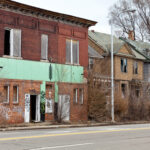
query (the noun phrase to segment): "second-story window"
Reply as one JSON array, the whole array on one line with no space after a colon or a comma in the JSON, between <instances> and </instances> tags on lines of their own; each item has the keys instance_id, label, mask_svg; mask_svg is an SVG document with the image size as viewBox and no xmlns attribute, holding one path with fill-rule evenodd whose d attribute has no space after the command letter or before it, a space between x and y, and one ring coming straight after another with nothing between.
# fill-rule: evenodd
<instances>
[{"instance_id":1,"label":"second-story window","mask_svg":"<svg viewBox=\"0 0 150 150\"><path fill-rule=\"evenodd\" d=\"M133 74L138 74L138 64L135 60L133 63Z\"/></svg>"},{"instance_id":2,"label":"second-story window","mask_svg":"<svg viewBox=\"0 0 150 150\"><path fill-rule=\"evenodd\" d=\"M127 59L125 58L121 58L121 72L127 73Z\"/></svg>"},{"instance_id":3,"label":"second-story window","mask_svg":"<svg viewBox=\"0 0 150 150\"><path fill-rule=\"evenodd\" d=\"M17 57L21 57L21 30L15 29L5 29L4 42L4 55L12 56Z\"/></svg>"},{"instance_id":4,"label":"second-story window","mask_svg":"<svg viewBox=\"0 0 150 150\"><path fill-rule=\"evenodd\" d=\"M71 40L67 39L66 42L66 63L77 64L79 64L79 41L73 40Z\"/></svg>"},{"instance_id":5,"label":"second-story window","mask_svg":"<svg viewBox=\"0 0 150 150\"><path fill-rule=\"evenodd\" d=\"M48 35L42 34L41 37L41 59L46 60L48 59Z\"/></svg>"}]
</instances>

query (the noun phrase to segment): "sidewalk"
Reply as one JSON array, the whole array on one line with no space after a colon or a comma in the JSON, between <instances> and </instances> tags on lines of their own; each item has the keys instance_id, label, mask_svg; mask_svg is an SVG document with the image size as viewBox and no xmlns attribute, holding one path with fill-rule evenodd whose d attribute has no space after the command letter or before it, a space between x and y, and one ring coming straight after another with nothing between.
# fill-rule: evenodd
<instances>
[{"instance_id":1,"label":"sidewalk","mask_svg":"<svg viewBox=\"0 0 150 150\"><path fill-rule=\"evenodd\" d=\"M64 128L68 128L83 127L87 127L102 126L117 125L133 124L149 124L150 122L146 121L134 121L132 122L118 122L112 123L112 122L96 123L92 123L90 122L89 124L89 122L85 124L51 124L50 122L36 123L21 124L13 125L8 125L4 126L4 125L0 127L0 131L8 131L23 130L29 130L44 129L49 129Z\"/></svg>"}]
</instances>

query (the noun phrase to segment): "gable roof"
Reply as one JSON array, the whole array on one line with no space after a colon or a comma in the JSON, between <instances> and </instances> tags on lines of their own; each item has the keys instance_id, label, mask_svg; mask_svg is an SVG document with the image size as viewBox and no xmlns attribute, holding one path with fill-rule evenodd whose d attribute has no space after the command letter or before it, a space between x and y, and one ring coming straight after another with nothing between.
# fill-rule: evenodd
<instances>
[{"instance_id":1,"label":"gable roof","mask_svg":"<svg viewBox=\"0 0 150 150\"><path fill-rule=\"evenodd\" d=\"M92 31L88 31L88 34L89 38L99 46L108 54L111 52L111 36L112 35L103 33ZM142 59L142 60L146 59L145 56L144 56L137 52L131 47L128 48L130 49L132 54L127 54L123 53L125 54L119 52L119 50L125 45L129 45L125 43L127 42L126 41L119 39L114 36L113 37L113 42L114 54L119 55L132 57L138 59Z\"/></svg>"},{"instance_id":2,"label":"gable roof","mask_svg":"<svg viewBox=\"0 0 150 150\"><path fill-rule=\"evenodd\" d=\"M88 53L89 57L94 58L103 58L103 56L102 56L90 46L88 46Z\"/></svg>"},{"instance_id":3,"label":"gable roof","mask_svg":"<svg viewBox=\"0 0 150 150\"><path fill-rule=\"evenodd\" d=\"M103 50L107 53L109 53L111 50L111 36L112 35L103 33L92 31L88 31L88 34L91 39L98 45L103 48ZM114 46L114 53L117 53L120 49L125 43L124 41L123 43L123 41L119 39L114 36L113 38Z\"/></svg>"},{"instance_id":4,"label":"gable roof","mask_svg":"<svg viewBox=\"0 0 150 150\"><path fill-rule=\"evenodd\" d=\"M139 41L135 41L121 37L120 39L124 41L131 47L133 48L131 49L134 49L137 54L138 52L138 54L143 56L144 57L148 60L150 60L150 43ZM148 50L149 54L148 56L147 52Z\"/></svg>"},{"instance_id":5,"label":"gable roof","mask_svg":"<svg viewBox=\"0 0 150 150\"><path fill-rule=\"evenodd\" d=\"M8 9L6 8L14 9L18 11L26 12L37 15L38 16L40 15L45 17L57 20L65 21L76 24L86 27L89 27L94 25L98 22L94 21L92 21L87 19L81 18L74 16L69 15L60 13L47 10L43 9L28 5L17 2L10 0L0 0L0 6L1 8L5 8Z\"/></svg>"}]
</instances>

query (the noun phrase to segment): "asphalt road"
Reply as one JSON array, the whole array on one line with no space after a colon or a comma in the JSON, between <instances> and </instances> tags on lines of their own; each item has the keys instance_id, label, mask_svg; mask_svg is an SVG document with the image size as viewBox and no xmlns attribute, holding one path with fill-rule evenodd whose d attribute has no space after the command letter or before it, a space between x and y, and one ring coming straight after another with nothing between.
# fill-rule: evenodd
<instances>
[{"instance_id":1,"label":"asphalt road","mask_svg":"<svg viewBox=\"0 0 150 150\"><path fill-rule=\"evenodd\" d=\"M14 131L0 132L0 150L150 150L150 124L141 124L139 125L131 125L109 126L96 127L76 128L54 129L36 130L32 130Z\"/></svg>"}]
</instances>

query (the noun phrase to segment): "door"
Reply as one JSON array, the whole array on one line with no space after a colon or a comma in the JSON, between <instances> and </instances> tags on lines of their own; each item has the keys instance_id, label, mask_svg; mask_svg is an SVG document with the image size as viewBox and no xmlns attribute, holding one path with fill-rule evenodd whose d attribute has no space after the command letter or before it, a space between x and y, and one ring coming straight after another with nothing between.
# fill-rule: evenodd
<instances>
[{"instance_id":1,"label":"door","mask_svg":"<svg viewBox=\"0 0 150 150\"><path fill-rule=\"evenodd\" d=\"M59 120L64 121L66 122L70 120L70 96L68 95L59 95L58 108L58 118Z\"/></svg>"},{"instance_id":2,"label":"door","mask_svg":"<svg viewBox=\"0 0 150 150\"><path fill-rule=\"evenodd\" d=\"M29 123L30 119L30 94L25 94L25 108L24 121L25 123Z\"/></svg>"}]
</instances>

